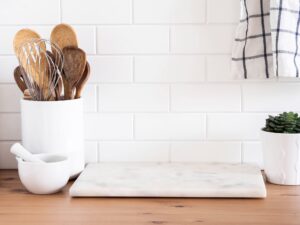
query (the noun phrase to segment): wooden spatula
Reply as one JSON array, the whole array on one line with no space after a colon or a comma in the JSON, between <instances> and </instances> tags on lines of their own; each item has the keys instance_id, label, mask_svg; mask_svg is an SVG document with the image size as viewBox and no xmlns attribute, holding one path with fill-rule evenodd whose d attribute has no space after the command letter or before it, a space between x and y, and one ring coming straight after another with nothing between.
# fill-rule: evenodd
<instances>
[{"instance_id":1,"label":"wooden spatula","mask_svg":"<svg viewBox=\"0 0 300 225\"><path fill-rule=\"evenodd\" d=\"M86 66L86 55L84 51L82 49L74 47L65 47L63 50L64 61L63 70L63 75L64 89L65 99L73 99L73 91L77 83L78 83L82 76Z\"/></svg>"},{"instance_id":2,"label":"wooden spatula","mask_svg":"<svg viewBox=\"0 0 300 225\"><path fill-rule=\"evenodd\" d=\"M86 62L86 66L81 78L76 85L76 90L75 99L77 99L81 97L81 94L84 88L84 87L88 80L90 76L90 66L88 62Z\"/></svg>"},{"instance_id":3,"label":"wooden spatula","mask_svg":"<svg viewBox=\"0 0 300 225\"><path fill-rule=\"evenodd\" d=\"M56 26L55 26L52 31L51 34L50 41L58 46L61 50L65 48L66 47L78 47L78 45L76 33L72 27L70 25L66 24L60 24Z\"/></svg>"},{"instance_id":4,"label":"wooden spatula","mask_svg":"<svg viewBox=\"0 0 300 225\"><path fill-rule=\"evenodd\" d=\"M20 66L19 66L15 68L14 73L14 78L17 85L21 91L23 94L24 92L27 88L27 87L24 80L22 76L22 74Z\"/></svg>"}]
</instances>

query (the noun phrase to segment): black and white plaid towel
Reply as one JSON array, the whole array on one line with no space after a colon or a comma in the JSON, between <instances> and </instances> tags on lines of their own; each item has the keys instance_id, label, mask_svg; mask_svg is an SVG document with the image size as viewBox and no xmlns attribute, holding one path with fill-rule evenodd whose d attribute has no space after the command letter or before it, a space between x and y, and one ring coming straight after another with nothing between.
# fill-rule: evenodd
<instances>
[{"instance_id":1,"label":"black and white plaid towel","mask_svg":"<svg viewBox=\"0 0 300 225\"><path fill-rule=\"evenodd\" d=\"M237 77L250 78L294 77L299 77L300 67L300 0L241 0L241 19L236 32L236 38L234 43L232 59L233 63L232 68L234 73Z\"/></svg>"}]
</instances>

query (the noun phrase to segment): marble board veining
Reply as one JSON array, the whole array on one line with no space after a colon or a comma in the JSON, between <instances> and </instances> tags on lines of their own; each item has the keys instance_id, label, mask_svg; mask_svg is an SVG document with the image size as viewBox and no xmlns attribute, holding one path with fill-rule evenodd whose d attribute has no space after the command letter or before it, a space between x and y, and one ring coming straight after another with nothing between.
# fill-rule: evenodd
<instances>
[{"instance_id":1,"label":"marble board veining","mask_svg":"<svg viewBox=\"0 0 300 225\"><path fill-rule=\"evenodd\" d=\"M74 183L70 190L70 195L74 197L184 197L227 198L266 198L266 190L263 178L260 169L254 165L240 164L191 163L98 163L96 164L89 164Z\"/></svg>"}]
</instances>

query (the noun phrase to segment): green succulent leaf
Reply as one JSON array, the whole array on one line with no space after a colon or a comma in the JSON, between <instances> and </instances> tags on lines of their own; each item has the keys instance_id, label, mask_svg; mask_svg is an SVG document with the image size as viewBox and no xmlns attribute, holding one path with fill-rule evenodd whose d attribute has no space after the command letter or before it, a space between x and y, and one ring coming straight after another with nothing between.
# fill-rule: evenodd
<instances>
[{"instance_id":1,"label":"green succulent leaf","mask_svg":"<svg viewBox=\"0 0 300 225\"><path fill-rule=\"evenodd\" d=\"M266 124L264 128L263 129L264 131L278 133L300 133L300 118L298 114L299 113L289 112L283 112L283 113L276 116L273 116L269 115L269 116L266 120Z\"/></svg>"}]
</instances>

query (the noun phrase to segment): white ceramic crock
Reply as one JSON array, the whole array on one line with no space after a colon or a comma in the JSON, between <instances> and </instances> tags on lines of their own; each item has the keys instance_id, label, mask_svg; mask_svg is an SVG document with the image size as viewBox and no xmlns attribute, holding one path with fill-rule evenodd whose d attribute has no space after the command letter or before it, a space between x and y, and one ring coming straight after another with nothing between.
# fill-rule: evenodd
<instances>
[{"instance_id":1,"label":"white ceramic crock","mask_svg":"<svg viewBox=\"0 0 300 225\"><path fill-rule=\"evenodd\" d=\"M25 148L34 154L42 153L63 154L67 156L70 162L70 172L71 178L77 176L84 168L84 133L83 110L83 103L82 99L74 99L76 100L54 101L39 101L21 100L22 139L22 142Z\"/></svg>"},{"instance_id":2,"label":"white ceramic crock","mask_svg":"<svg viewBox=\"0 0 300 225\"><path fill-rule=\"evenodd\" d=\"M271 183L283 185L300 185L300 134L291 134L275 133L262 131L261 134L262 147L263 151L264 165L264 169L266 174L267 180Z\"/></svg>"}]
</instances>

